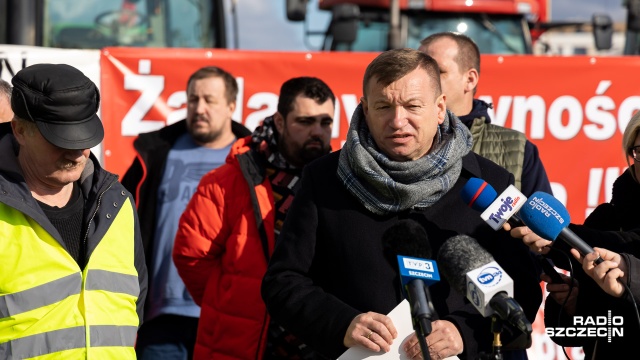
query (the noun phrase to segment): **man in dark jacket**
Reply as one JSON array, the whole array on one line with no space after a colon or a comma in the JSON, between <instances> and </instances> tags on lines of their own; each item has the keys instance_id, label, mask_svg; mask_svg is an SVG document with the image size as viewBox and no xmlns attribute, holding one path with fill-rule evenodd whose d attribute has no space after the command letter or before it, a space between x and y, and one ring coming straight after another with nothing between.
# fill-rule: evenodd
<instances>
[{"instance_id":1,"label":"man in dark jacket","mask_svg":"<svg viewBox=\"0 0 640 360\"><path fill-rule=\"evenodd\" d=\"M232 120L238 88L235 78L229 73L217 67L204 67L192 74L187 83L187 119L159 130L141 135L133 142L137 156L121 182L134 194L140 219L144 248L150 275L150 291L147 303L145 323L139 330L136 350L139 358L160 359L190 359L193 353L200 310L189 294L178 274L171 258L174 240L180 217L203 175L223 164L232 144L239 138L251 134L244 126Z\"/></svg>"},{"instance_id":2,"label":"man in dark jacket","mask_svg":"<svg viewBox=\"0 0 640 360\"><path fill-rule=\"evenodd\" d=\"M100 98L99 90L82 72L70 66L61 64L38 64L24 68L13 77L12 108L15 115L10 123L11 131L0 138L0 250L0 357L14 359L45 357L82 359L91 358L135 359L134 344L138 327L142 321L144 302L147 290L147 275L137 216L131 195L117 180L117 176L104 170L89 149L101 143L104 136L102 123L97 114Z\"/></svg>"},{"instance_id":3,"label":"man in dark jacket","mask_svg":"<svg viewBox=\"0 0 640 360\"><path fill-rule=\"evenodd\" d=\"M450 32L435 33L422 40L419 50L429 55L435 59L440 67L442 87L446 98L447 108L455 114L470 130L473 137L473 144L472 151L495 162L513 174L515 178L515 186L527 197L538 190L551 194L551 188L545 169L539 156L537 147L527 139L521 132L492 124L487 110L492 106L481 100L474 98L480 76L480 52L473 40L463 34Z\"/></svg>"},{"instance_id":4,"label":"man in dark jacket","mask_svg":"<svg viewBox=\"0 0 640 360\"><path fill-rule=\"evenodd\" d=\"M542 296L534 263L529 251L522 243L515 242L505 233L496 233L471 209L464 204L459 193L470 177L482 177L500 192L513 182L513 175L490 161L470 152L472 144L470 131L446 108L437 62L418 50L400 49L383 52L368 65L363 82L363 97L351 120L346 142L341 150L317 160L304 169L301 188L293 202L262 284L262 295L272 318L297 335L307 344L335 359L350 347L362 347L375 352L390 351L392 342L401 342L401 349L412 359L422 358L415 334L406 339L397 339L397 330L387 314L403 300L397 266L387 262L381 235L401 219L412 219L424 226L435 258L445 240L460 234L472 235L514 279L515 297L532 323L535 318ZM426 337L431 358L438 359L456 355L463 359L477 359L480 352L490 352L492 342L491 319L482 317L464 295L456 293L444 279L429 288L435 309L432 333ZM515 350L520 356L526 350Z\"/></svg>"}]
</instances>

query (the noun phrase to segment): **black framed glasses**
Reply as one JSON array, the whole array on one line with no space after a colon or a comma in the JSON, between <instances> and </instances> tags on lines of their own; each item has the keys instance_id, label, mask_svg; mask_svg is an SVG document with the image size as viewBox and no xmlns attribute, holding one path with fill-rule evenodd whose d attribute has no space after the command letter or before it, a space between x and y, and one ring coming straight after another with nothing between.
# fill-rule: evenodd
<instances>
[{"instance_id":1,"label":"black framed glasses","mask_svg":"<svg viewBox=\"0 0 640 360\"><path fill-rule=\"evenodd\" d=\"M636 162L640 162L640 145L638 146L634 146L630 148L630 152L632 156Z\"/></svg>"}]
</instances>

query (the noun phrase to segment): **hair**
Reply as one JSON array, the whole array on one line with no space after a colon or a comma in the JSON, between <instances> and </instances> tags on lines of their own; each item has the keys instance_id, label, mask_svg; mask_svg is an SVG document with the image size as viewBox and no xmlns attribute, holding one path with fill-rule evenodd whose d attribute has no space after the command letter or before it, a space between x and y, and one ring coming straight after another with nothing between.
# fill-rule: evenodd
<instances>
[{"instance_id":1,"label":"hair","mask_svg":"<svg viewBox=\"0 0 640 360\"><path fill-rule=\"evenodd\" d=\"M39 132L39 130L35 122L21 118L14 114L13 121L17 124L15 125L21 126L24 128L27 135L32 136L37 132Z\"/></svg>"},{"instance_id":2,"label":"hair","mask_svg":"<svg viewBox=\"0 0 640 360\"><path fill-rule=\"evenodd\" d=\"M474 41L464 34L455 32L439 32L429 36L420 41L421 47L427 48L433 43L441 39L451 39L456 43L458 50L457 56L454 59L460 70L461 71L467 71L474 68L480 75L480 52L478 47ZM474 87L474 96L476 91Z\"/></svg>"},{"instance_id":3,"label":"hair","mask_svg":"<svg viewBox=\"0 0 640 360\"><path fill-rule=\"evenodd\" d=\"M11 84L8 82L4 80L0 79L0 94L2 94L6 96L9 101L11 100L12 88Z\"/></svg>"},{"instance_id":4,"label":"hair","mask_svg":"<svg viewBox=\"0 0 640 360\"><path fill-rule=\"evenodd\" d=\"M631 166L629 159L629 157L633 157L632 149L634 145L635 141L637 137L640 132L640 111L637 111L631 118L624 131L622 144L625 155L626 160L629 167ZM633 171L632 173L636 182L639 179L635 179L635 175Z\"/></svg>"},{"instance_id":5,"label":"hair","mask_svg":"<svg viewBox=\"0 0 640 360\"><path fill-rule=\"evenodd\" d=\"M436 33L429 36L420 41L421 46L426 48L436 41L445 38L453 40L458 47L458 54L455 59L456 62L461 70L466 71L473 68L480 72L480 52L478 47L472 39L463 34L455 32L439 32L441 33Z\"/></svg>"},{"instance_id":6,"label":"hair","mask_svg":"<svg viewBox=\"0 0 640 360\"><path fill-rule=\"evenodd\" d=\"M219 77L224 81L225 87L225 93L227 102L234 103L236 99L238 92L238 85L233 75L226 71L218 67L214 66L207 66L199 69L190 76L187 83L187 90L193 81L215 77Z\"/></svg>"},{"instance_id":7,"label":"hair","mask_svg":"<svg viewBox=\"0 0 640 360\"><path fill-rule=\"evenodd\" d=\"M285 121L289 112L293 111L293 104L297 96L300 95L315 100L317 104L322 104L330 99L335 106L335 96L327 84L318 78L312 77L295 77L297 78L292 78L283 83L280 89L279 99L277 107L277 110L282 116Z\"/></svg>"},{"instance_id":8,"label":"hair","mask_svg":"<svg viewBox=\"0 0 640 360\"><path fill-rule=\"evenodd\" d=\"M367 98L367 87L371 79L374 79L380 84L385 87L400 79L409 73L419 68L426 71L433 85L433 89L436 97L441 95L440 71L436 61L431 57L424 53L414 49L404 48L406 49L394 49L386 51L378 55L366 68L363 80L363 96Z\"/></svg>"}]
</instances>

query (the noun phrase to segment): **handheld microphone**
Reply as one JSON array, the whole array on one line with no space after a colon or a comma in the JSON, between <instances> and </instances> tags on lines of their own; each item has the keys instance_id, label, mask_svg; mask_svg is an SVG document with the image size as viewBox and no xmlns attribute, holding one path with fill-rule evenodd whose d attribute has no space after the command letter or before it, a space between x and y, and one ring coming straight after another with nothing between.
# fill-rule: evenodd
<instances>
[{"instance_id":1,"label":"handheld microphone","mask_svg":"<svg viewBox=\"0 0 640 360\"><path fill-rule=\"evenodd\" d=\"M470 207L477 211L481 212L481 218L495 230L500 230L506 221L513 227L525 226L518 213L527 200L526 196L520 192L511 184L499 197L493 187L485 181L478 178L472 177L466 183L461 192L461 196L464 202ZM536 260L541 266L545 274L549 275L552 279L552 283L561 284L565 282L555 269L548 259L539 254L535 254Z\"/></svg>"},{"instance_id":2,"label":"handheld microphone","mask_svg":"<svg viewBox=\"0 0 640 360\"><path fill-rule=\"evenodd\" d=\"M510 277L484 248L480 246L476 240L466 235L458 235L447 240L439 250L438 261L441 265L441 270L443 275L455 290L464 295L485 318L494 314L526 335L526 347L531 346L531 338L532 326L526 317L522 308L513 297L513 281Z\"/></svg>"},{"instance_id":3,"label":"handheld microphone","mask_svg":"<svg viewBox=\"0 0 640 360\"><path fill-rule=\"evenodd\" d=\"M470 207L477 211L482 212L490 206L493 201L498 197L497 193L493 187L485 181L479 178L472 177L467 182L461 191L461 196L464 202Z\"/></svg>"},{"instance_id":4,"label":"handheld microphone","mask_svg":"<svg viewBox=\"0 0 640 360\"><path fill-rule=\"evenodd\" d=\"M568 228L570 221L570 215L562 203L551 195L543 192L538 191L532 194L520 211L523 222L534 232L543 238L555 241L558 237L573 248L577 249L579 253L583 256L594 252L594 249L590 246L576 234ZM602 258L598 257L594 262L598 264L603 262Z\"/></svg>"},{"instance_id":5,"label":"handheld microphone","mask_svg":"<svg viewBox=\"0 0 640 360\"><path fill-rule=\"evenodd\" d=\"M461 196L464 202L470 207L477 211L481 212L481 218L495 230L500 230L507 220L512 226L524 226L517 214L527 198L515 186L511 185L502 193L498 196L494 188L484 180L475 177L469 179L461 191Z\"/></svg>"},{"instance_id":6,"label":"handheld microphone","mask_svg":"<svg viewBox=\"0 0 640 360\"><path fill-rule=\"evenodd\" d=\"M423 355L426 359L430 356L425 338L432 330L431 321L435 312L427 287L438 282L440 278L436 261L425 259L431 257L432 251L425 229L420 224L413 220L401 220L384 232L382 237L384 252L390 263L397 263L401 282L403 295L409 300L414 328L419 341Z\"/></svg>"}]
</instances>

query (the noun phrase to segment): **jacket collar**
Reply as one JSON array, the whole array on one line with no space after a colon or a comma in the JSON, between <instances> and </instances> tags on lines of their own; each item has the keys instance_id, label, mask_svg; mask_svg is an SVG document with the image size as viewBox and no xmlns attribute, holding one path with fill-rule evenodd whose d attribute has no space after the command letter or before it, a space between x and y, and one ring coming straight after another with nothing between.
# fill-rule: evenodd
<instances>
[{"instance_id":1,"label":"jacket collar","mask_svg":"<svg viewBox=\"0 0 640 360\"><path fill-rule=\"evenodd\" d=\"M475 119L480 119L480 118L484 119L485 123L492 123L488 113L488 109L493 108L492 104L489 104L481 100L477 99L473 99L472 109L470 113L462 116L457 116L466 126L470 128L473 123Z\"/></svg>"},{"instance_id":2,"label":"jacket collar","mask_svg":"<svg viewBox=\"0 0 640 360\"><path fill-rule=\"evenodd\" d=\"M137 151L141 152L148 149L171 146L176 142L179 137L187 132L186 119L184 119L173 124L166 126L159 130L147 133L140 134L134 141L134 146ZM231 125L233 134L239 139L246 136L251 135L251 132L243 125L233 120Z\"/></svg>"},{"instance_id":3,"label":"jacket collar","mask_svg":"<svg viewBox=\"0 0 640 360\"><path fill-rule=\"evenodd\" d=\"M462 172L461 177L467 178L474 177L481 178L482 172L479 164L476 157L475 153L471 152L465 155L462 159Z\"/></svg>"}]
</instances>

